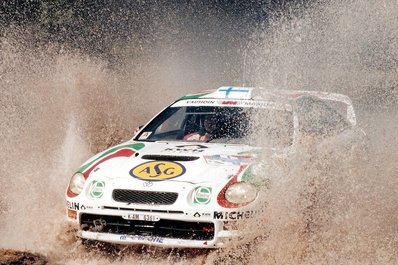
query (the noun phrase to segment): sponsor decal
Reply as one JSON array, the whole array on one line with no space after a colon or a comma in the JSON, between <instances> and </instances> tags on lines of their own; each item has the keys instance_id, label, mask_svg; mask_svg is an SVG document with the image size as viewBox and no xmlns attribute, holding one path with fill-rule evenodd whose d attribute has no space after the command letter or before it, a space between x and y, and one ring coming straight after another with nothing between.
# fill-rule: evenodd
<instances>
[{"instance_id":1,"label":"sponsor decal","mask_svg":"<svg viewBox=\"0 0 398 265\"><path fill-rule=\"evenodd\" d=\"M281 110L292 111L292 106L287 104L278 103L270 101L253 101L249 100L251 101L242 101L241 104L238 104L239 106L246 107L262 108L273 109Z\"/></svg>"},{"instance_id":2,"label":"sponsor decal","mask_svg":"<svg viewBox=\"0 0 398 265\"><path fill-rule=\"evenodd\" d=\"M228 165L236 165L249 164L254 158L251 156L245 156L221 155L214 155L210 156L204 156L205 159L208 164L212 164L221 165L219 164Z\"/></svg>"},{"instance_id":3,"label":"sponsor decal","mask_svg":"<svg viewBox=\"0 0 398 265\"><path fill-rule=\"evenodd\" d=\"M194 145L180 145L175 147L179 148L183 148L188 150L192 150L205 149L209 147L202 145L198 144L200 145L192 144Z\"/></svg>"},{"instance_id":4,"label":"sponsor decal","mask_svg":"<svg viewBox=\"0 0 398 265\"><path fill-rule=\"evenodd\" d=\"M146 139L150 136L152 132L150 131L146 131L148 132L144 132L140 135L139 139L141 139L139 140Z\"/></svg>"},{"instance_id":5,"label":"sponsor decal","mask_svg":"<svg viewBox=\"0 0 398 265\"><path fill-rule=\"evenodd\" d=\"M197 212L192 216L197 217L201 217L201 214L198 212Z\"/></svg>"},{"instance_id":6,"label":"sponsor decal","mask_svg":"<svg viewBox=\"0 0 398 265\"><path fill-rule=\"evenodd\" d=\"M214 219L221 220L235 220L244 219L253 218L256 213L260 211L249 210L247 211L214 211L213 216Z\"/></svg>"},{"instance_id":7,"label":"sponsor decal","mask_svg":"<svg viewBox=\"0 0 398 265\"><path fill-rule=\"evenodd\" d=\"M198 212L195 212L193 215L193 217L199 218L202 217L211 217L211 213L206 212L202 213Z\"/></svg>"},{"instance_id":8,"label":"sponsor decal","mask_svg":"<svg viewBox=\"0 0 398 265\"><path fill-rule=\"evenodd\" d=\"M225 105L236 105L239 103L236 101L223 101L222 104Z\"/></svg>"},{"instance_id":9,"label":"sponsor decal","mask_svg":"<svg viewBox=\"0 0 398 265\"><path fill-rule=\"evenodd\" d=\"M73 202L67 201L66 204L67 202L67 207L68 209L77 211L82 210L91 209L94 207L90 206L86 206L77 202Z\"/></svg>"},{"instance_id":10,"label":"sponsor decal","mask_svg":"<svg viewBox=\"0 0 398 265\"><path fill-rule=\"evenodd\" d=\"M200 153L204 151L209 147L202 145L180 145L178 146L173 147L169 148L167 148L162 152L167 152L184 153Z\"/></svg>"},{"instance_id":11,"label":"sponsor decal","mask_svg":"<svg viewBox=\"0 0 398 265\"><path fill-rule=\"evenodd\" d=\"M212 189L209 187L204 187L203 186L195 188L193 195L193 202L196 204L206 205L207 204L210 202L211 198Z\"/></svg>"},{"instance_id":12,"label":"sponsor decal","mask_svg":"<svg viewBox=\"0 0 398 265\"><path fill-rule=\"evenodd\" d=\"M92 198L101 198L103 194L105 187L105 183L104 181L100 181L94 180L91 184L90 188L89 189L89 193Z\"/></svg>"},{"instance_id":13,"label":"sponsor decal","mask_svg":"<svg viewBox=\"0 0 398 265\"><path fill-rule=\"evenodd\" d=\"M239 87L230 87L226 88L222 88L218 90L221 92L225 92L225 95L228 99L228 97L231 92L235 93L236 92L243 93L241 92L246 93L250 92L251 91L247 88Z\"/></svg>"},{"instance_id":14,"label":"sponsor decal","mask_svg":"<svg viewBox=\"0 0 398 265\"><path fill-rule=\"evenodd\" d=\"M238 155L247 156L256 157L261 154L261 149L259 148L255 148L257 149L252 149L247 151L239 152Z\"/></svg>"},{"instance_id":15,"label":"sponsor decal","mask_svg":"<svg viewBox=\"0 0 398 265\"><path fill-rule=\"evenodd\" d=\"M149 187L153 186L153 182L149 181L147 181L143 183L144 188L145 187Z\"/></svg>"},{"instance_id":16,"label":"sponsor decal","mask_svg":"<svg viewBox=\"0 0 398 265\"><path fill-rule=\"evenodd\" d=\"M212 106L210 105L217 106L225 106L227 105L231 107L255 108L273 109L280 110L292 111L292 106L288 104L274 102L272 101L264 101L242 100L235 100L231 101L223 100L206 100L203 99L199 100L189 100L179 101L173 105L174 107L189 106L199 106L203 105Z\"/></svg>"},{"instance_id":17,"label":"sponsor decal","mask_svg":"<svg viewBox=\"0 0 398 265\"><path fill-rule=\"evenodd\" d=\"M194 105L200 105L204 104L205 105L209 104L213 104L217 101L213 100L199 99L195 99L197 100L188 100L187 99L186 104L191 105L191 104Z\"/></svg>"},{"instance_id":18,"label":"sponsor decal","mask_svg":"<svg viewBox=\"0 0 398 265\"><path fill-rule=\"evenodd\" d=\"M121 235L120 238L120 240L126 241L124 240L145 241L155 243L163 243L163 238L155 236L151 236L147 237L148 236L134 235Z\"/></svg>"},{"instance_id":19,"label":"sponsor decal","mask_svg":"<svg viewBox=\"0 0 398 265\"><path fill-rule=\"evenodd\" d=\"M73 202L67 201L67 208L73 210L80 210L80 204L76 202Z\"/></svg>"},{"instance_id":20,"label":"sponsor decal","mask_svg":"<svg viewBox=\"0 0 398 265\"><path fill-rule=\"evenodd\" d=\"M130 170L130 175L134 177L142 180L151 181L160 181L175 178L180 176L184 174L186 170L182 164L176 162L162 161L150 161L152 162L147 162L139 165Z\"/></svg>"},{"instance_id":21,"label":"sponsor decal","mask_svg":"<svg viewBox=\"0 0 398 265\"><path fill-rule=\"evenodd\" d=\"M179 101L174 104L173 103L173 107L191 106L211 105L216 105L217 101L216 100L208 99L194 99L190 100L183 100Z\"/></svg>"}]
</instances>

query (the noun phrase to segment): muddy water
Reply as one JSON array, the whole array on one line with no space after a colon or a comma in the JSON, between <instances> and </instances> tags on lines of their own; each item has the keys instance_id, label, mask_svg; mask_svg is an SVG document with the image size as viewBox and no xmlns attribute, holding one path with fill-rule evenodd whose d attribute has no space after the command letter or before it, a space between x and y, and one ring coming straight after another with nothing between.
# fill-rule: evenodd
<instances>
[{"instance_id":1,"label":"muddy water","mask_svg":"<svg viewBox=\"0 0 398 265\"><path fill-rule=\"evenodd\" d=\"M203 74L196 67L189 67L190 74L180 74L186 61L166 52L161 56L149 57L142 61L124 62L117 67L110 67L105 61L82 54L65 51L56 46L32 47L19 39L17 33L1 39L0 64L1 116L0 145L2 149L0 156L0 247L36 251L47 256L51 264L165 264L245 264L248 260L252 264L398 264L398 240L398 196L397 140L398 118L397 103L398 19L398 4L394 1L349 1L349 3L320 3L300 13L277 17L270 26L254 34L242 61L245 70L242 76L226 76L226 80L237 78L239 82L273 88L322 90L341 92L351 96L358 110L358 121L369 137L369 148L365 157L347 157L340 140L336 138L322 148L329 155L312 161L305 148L295 159L296 163L283 173L272 167L268 176L272 184L266 195L269 205L264 215L250 223L250 235L229 249L209 252L165 250L147 247L112 248L104 247L86 249L75 239L73 230L65 223L63 194L70 175L87 157L109 145L129 138L135 127L143 123L172 100L182 94L208 87L214 81L220 80L225 73L221 70L218 76L204 80L196 76Z\"/></svg>"},{"instance_id":2,"label":"muddy water","mask_svg":"<svg viewBox=\"0 0 398 265\"><path fill-rule=\"evenodd\" d=\"M261 261L271 264L397 264L398 236L396 227L398 198L395 193L398 187L397 176L397 131L398 126L397 109L397 66L398 24L396 18L398 7L397 1L336 1L332 3L322 3L314 5L299 16L286 16L273 24L264 35L256 34L251 45L255 53L248 53L246 68L256 80L256 84L271 88L303 89L341 92L350 96L357 108L359 124L366 132L369 140L367 155L361 154L351 157L349 149L345 148L343 139L331 139L327 144L320 147L321 157L312 158L304 148L287 174L271 174L274 184L269 193L269 206L266 226L270 231L268 238L256 246L256 252L251 259L255 264Z\"/></svg>"}]
</instances>

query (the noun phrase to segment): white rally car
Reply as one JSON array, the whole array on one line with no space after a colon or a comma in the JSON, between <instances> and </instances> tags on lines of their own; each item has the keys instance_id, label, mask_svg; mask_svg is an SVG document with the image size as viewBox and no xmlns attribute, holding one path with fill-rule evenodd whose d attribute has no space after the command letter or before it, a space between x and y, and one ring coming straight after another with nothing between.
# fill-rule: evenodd
<instances>
[{"instance_id":1,"label":"white rally car","mask_svg":"<svg viewBox=\"0 0 398 265\"><path fill-rule=\"evenodd\" d=\"M67 213L68 219L77 224L79 236L84 239L121 244L144 244L168 247L215 248L224 246L227 241L239 234L231 223L252 218L266 205L262 200L259 192L267 186L256 165L256 158L263 148L269 148L274 156L287 157L293 153L302 135L309 134L325 136L339 134L356 128L356 119L352 103L348 97L340 94L310 91L272 91L258 88L238 87L222 87L215 90L184 96L163 110L138 131L132 139L96 155L83 164L72 177L66 192Z\"/></svg>"}]
</instances>

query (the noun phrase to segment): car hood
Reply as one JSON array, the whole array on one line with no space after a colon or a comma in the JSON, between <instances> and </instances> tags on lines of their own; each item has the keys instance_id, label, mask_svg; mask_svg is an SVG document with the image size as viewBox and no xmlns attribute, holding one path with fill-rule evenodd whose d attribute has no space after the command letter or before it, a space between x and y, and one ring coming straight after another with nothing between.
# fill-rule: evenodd
<instances>
[{"instance_id":1,"label":"car hood","mask_svg":"<svg viewBox=\"0 0 398 265\"><path fill-rule=\"evenodd\" d=\"M220 183L224 182L239 171L242 166L250 164L255 157L256 149L247 145L203 143L171 142L129 142L130 146L134 146L134 144L141 144L140 150L136 150L129 156L115 156L111 159L105 160L94 167L89 178L97 176L104 177L111 179L122 178L132 179L136 181L164 181L198 183ZM108 150L109 155L113 154ZM118 147L123 148L123 144ZM120 153L120 148L116 151Z\"/></svg>"}]
</instances>

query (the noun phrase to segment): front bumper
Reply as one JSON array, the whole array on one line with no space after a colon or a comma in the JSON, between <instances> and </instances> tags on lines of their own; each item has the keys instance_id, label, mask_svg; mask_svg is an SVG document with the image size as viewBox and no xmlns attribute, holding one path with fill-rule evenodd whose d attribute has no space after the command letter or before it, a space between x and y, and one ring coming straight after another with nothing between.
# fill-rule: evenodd
<instances>
[{"instance_id":1,"label":"front bumper","mask_svg":"<svg viewBox=\"0 0 398 265\"><path fill-rule=\"evenodd\" d=\"M161 247L172 248L219 248L224 246L228 239L222 240L224 239L219 238L210 241L202 240L188 240L171 238L152 236L133 235L123 234L101 233L97 232L93 232L80 230L78 235L81 237L86 239L100 241L117 244L132 244L149 245Z\"/></svg>"},{"instance_id":2,"label":"front bumper","mask_svg":"<svg viewBox=\"0 0 398 265\"><path fill-rule=\"evenodd\" d=\"M226 246L231 239L238 235L238 231L230 226L231 221L220 220L216 220L209 218L190 218L186 213L182 214L170 214L158 215L160 219L155 221L133 220L126 219L126 214L119 211L104 211L94 211L84 212L80 211L76 214L77 218L73 220L79 227L78 236L85 239L118 244L133 244L150 245L163 247L190 248L218 248ZM140 211L139 214L144 214Z\"/></svg>"}]
</instances>

